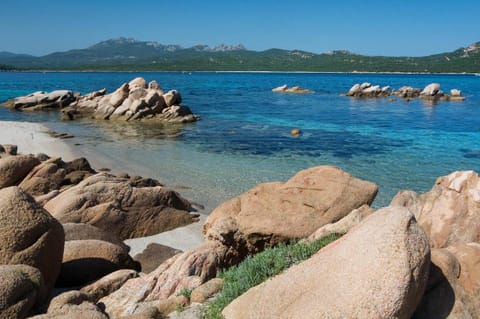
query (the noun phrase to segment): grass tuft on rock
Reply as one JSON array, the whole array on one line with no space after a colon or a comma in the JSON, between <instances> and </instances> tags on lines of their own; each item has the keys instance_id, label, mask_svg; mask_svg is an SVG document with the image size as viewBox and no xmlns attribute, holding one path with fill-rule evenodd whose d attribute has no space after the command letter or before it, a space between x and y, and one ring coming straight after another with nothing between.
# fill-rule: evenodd
<instances>
[{"instance_id":1,"label":"grass tuft on rock","mask_svg":"<svg viewBox=\"0 0 480 319\"><path fill-rule=\"evenodd\" d=\"M339 234L333 234L319 240L309 243L281 244L273 248L266 249L264 252L248 257L240 264L220 273L220 277L224 278L224 283L223 288L218 296L213 301L206 305L203 314L203 319L222 319L221 311L231 302L249 289L284 271L293 265L297 264L309 258L320 249L342 236Z\"/></svg>"}]
</instances>

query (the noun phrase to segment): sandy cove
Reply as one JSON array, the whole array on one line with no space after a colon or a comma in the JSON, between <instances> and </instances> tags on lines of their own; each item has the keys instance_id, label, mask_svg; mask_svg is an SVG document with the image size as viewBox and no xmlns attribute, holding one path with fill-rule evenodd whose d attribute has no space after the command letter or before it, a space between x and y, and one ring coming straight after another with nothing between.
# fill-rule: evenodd
<instances>
[{"instance_id":1,"label":"sandy cove","mask_svg":"<svg viewBox=\"0 0 480 319\"><path fill-rule=\"evenodd\" d=\"M19 122L9 121L0 121L0 144L9 144L18 145L18 153L29 154L43 153L52 156L60 156L65 160L69 161L79 157L86 157L82 152L73 148L61 140L47 135L48 128L40 123ZM207 216L200 214L200 221L184 227L180 227L176 229L151 236L127 240L126 243L131 247L130 254L133 256L143 251L146 246L150 243L156 243L161 244L185 251L197 246L204 241L201 228ZM105 166L105 159L95 158L94 154L88 154L88 161L97 169Z\"/></svg>"}]
</instances>

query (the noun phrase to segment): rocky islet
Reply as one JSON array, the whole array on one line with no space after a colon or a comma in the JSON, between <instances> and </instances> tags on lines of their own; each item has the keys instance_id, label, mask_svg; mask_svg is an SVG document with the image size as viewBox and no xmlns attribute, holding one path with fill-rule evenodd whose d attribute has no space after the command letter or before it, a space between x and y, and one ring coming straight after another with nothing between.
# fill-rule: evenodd
<instances>
[{"instance_id":1,"label":"rocky islet","mask_svg":"<svg viewBox=\"0 0 480 319\"><path fill-rule=\"evenodd\" d=\"M449 94L442 91L439 83L431 83L424 87L424 90L410 86L403 86L396 90L388 86L373 85L368 82L354 84L344 95L357 98L369 98L394 97L399 97L408 101L413 98L419 98L428 101L464 101L465 99L460 90L456 89L452 89Z\"/></svg>"},{"instance_id":2,"label":"rocky islet","mask_svg":"<svg viewBox=\"0 0 480 319\"><path fill-rule=\"evenodd\" d=\"M199 116L192 113L188 106L180 105L182 101L180 93L176 90L165 92L155 80L148 83L143 78L138 77L123 85L108 95L105 88L84 95L68 90L57 90L50 92L36 92L9 100L0 105L6 107L17 110L27 111L50 110L60 110L62 120L72 120L82 118L91 118L105 120L119 120L123 121L140 120L148 120L166 123L185 123L198 121Z\"/></svg>"}]
</instances>

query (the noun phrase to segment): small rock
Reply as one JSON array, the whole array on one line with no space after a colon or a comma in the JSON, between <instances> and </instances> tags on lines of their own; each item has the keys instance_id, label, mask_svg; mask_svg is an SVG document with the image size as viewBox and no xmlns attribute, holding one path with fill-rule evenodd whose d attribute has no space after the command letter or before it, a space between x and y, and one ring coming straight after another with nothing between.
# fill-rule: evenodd
<instances>
[{"instance_id":1,"label":"small rock","mask_svg":"<svg viewBox=\"0 0 480 319\"><path fill-rule=\"evenodd\" d=\"M290 132L291 135L295 137L300 135L302 133L300 129L296 128L294 130L293 128Z\"/></svg>"},{"instance_id":2,"label":"small rock","mask_svg":"<svg viewBox=\"0 0 480 319\"><path fill-rule=\"evenodd\" d=\"M274 88L273 87L272 92L283 92L287 89L287 85L285 85L287 84L283 85L279 87Z\"/></svg>"},{"instance_id":3,"label":"small rock","mask_svg":"<svg viewBox=\"0 0 480 319\"><path fill-rule=\"evenodd\" d=\"M128 84L130 88L138 87L141 88L147 88L147 84L144 78L140 77L137 77L129 82Z\"/></svg>"},{"instance_id":4,"label":"small rock","mask_svg":"<svg viewBox=\"0 0 480 319\"><path fill-rule=\"evenodd\" d=\"M374 212L372 208L368 205L364 205L359 208L353 210L349 214L338 221L334 223L327 224L321 227L306 239L311 242L312 241L318 240L327 236L335 233L340 234L344 234L348 232L352 228L361 222L365 218L370 215Z\"/></svg>"},{"instance_id":5,"label":"small rock","mask_svg":"<svg viewBox=\"0 0 480 319\"><path fill-rule=\"evenodd\" d=\"M221 290L223 286L223 279L219 278L214 278L201 285L193 290L190 296L190 302L204 303L206 300Z\"/></svg>"},{"instance_id":6,"label":"small rock","mask_svg":"<svg viewBox=\"0 0 480 319\"><path fill-rule=\"evenodd\" d=\"M440 90L440 84L436 83L432 83L428 85L420 92L420 95L429 96L435 96Z\"/></svg>"},{"instance_id":7,"label":"small rock","mask_svg":"<svg viewBox=\"0 0 480 319\"><path fill-rule=\"evenodd\" d=\"M100 299L112 293L118 289L129 279L138 277L137 271L129 269L122 269L111 273L88 285L81 288L80 291L84 293L88 294L90 301L96 302Z\"/></svg>"},{"instance_id":8,"label":"small rock","mask_svg":"<svg viewBox=\"0 0 480 319\"><path fill-rule=\"evenodd\" d=\"M165 261L171 257L183 251L176 249L163 245L155 243L150 243L143 252L134 256L134 260L135 260L141 264L141 271L144 273L149 273L154 270Z\"/></svg>"},{"instance_id":9,"label":"small rock","mask_svg":"<svg viewBox=\"0 0 480 319\"><path fill-rule=\"evenodd\" d=\"M453 89L450 91L450 95L455 97L462 96L461 91L457 89Z\"/></svg>"},{"instance_id":10,"label":"small rock","mask_svg":"<svg viewBox=\"0 0 480 319\"><path fill-rule=\"evenodd\" d=\"M120 269L135 269L136 265L128 254L121 247L108 242L97 240L74 240L65 242L63 261L60 274L57 283L57 287L70 287L85 284L91 282Z\"/></svg>"}]
</instances>

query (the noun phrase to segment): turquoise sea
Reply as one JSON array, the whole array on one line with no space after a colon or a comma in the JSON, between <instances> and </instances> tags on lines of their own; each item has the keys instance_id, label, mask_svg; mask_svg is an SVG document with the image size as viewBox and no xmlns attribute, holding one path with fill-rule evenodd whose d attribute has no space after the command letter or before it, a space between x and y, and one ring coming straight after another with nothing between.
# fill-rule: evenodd
<instances>
[{"instance_id":1,"label":"turquoise sea","mask_svg":"<svg viewBox=\"0 0 480 319\"><path fill-rule=\"evenodd\" d=\"M471 75L328 74L300 73L138 73L83 73L0 73L0 103L10 98L40 90L66 89L86 93L105 87L110 92L137 76L143 76L147 81L157 80L164 89L176 89L180 91L185 104L202 117L199 122L181 126L165 127L143 123L81 122L61 122L57 113L22 113L0 108L0 120L41 122L55 130L73 134L76 138L66 141L87 156L99 156L116 171L127 171L157 178L194 201L206 206L204 214L220 203L245 191L261 182L286 180L301 169L323 164L336 165L356 176L377 183L380 189L374 206L387 205L396 192L404 188L422 192L430 189L438 177L456 170L480 170L480 77ZM466 102L441 102L434 104L419 100L357 99L342 96L353 84L362 82L399 87L406 85L422 88L429 83L438 82L446 92L453 88L461 89L466 98ZM272 93L270 89L284 84L297 85L316 91L307 95L291 95ZM304 134L294 139L289 133L292 128L300 128Z\"/></svg>"}]
</instances>

